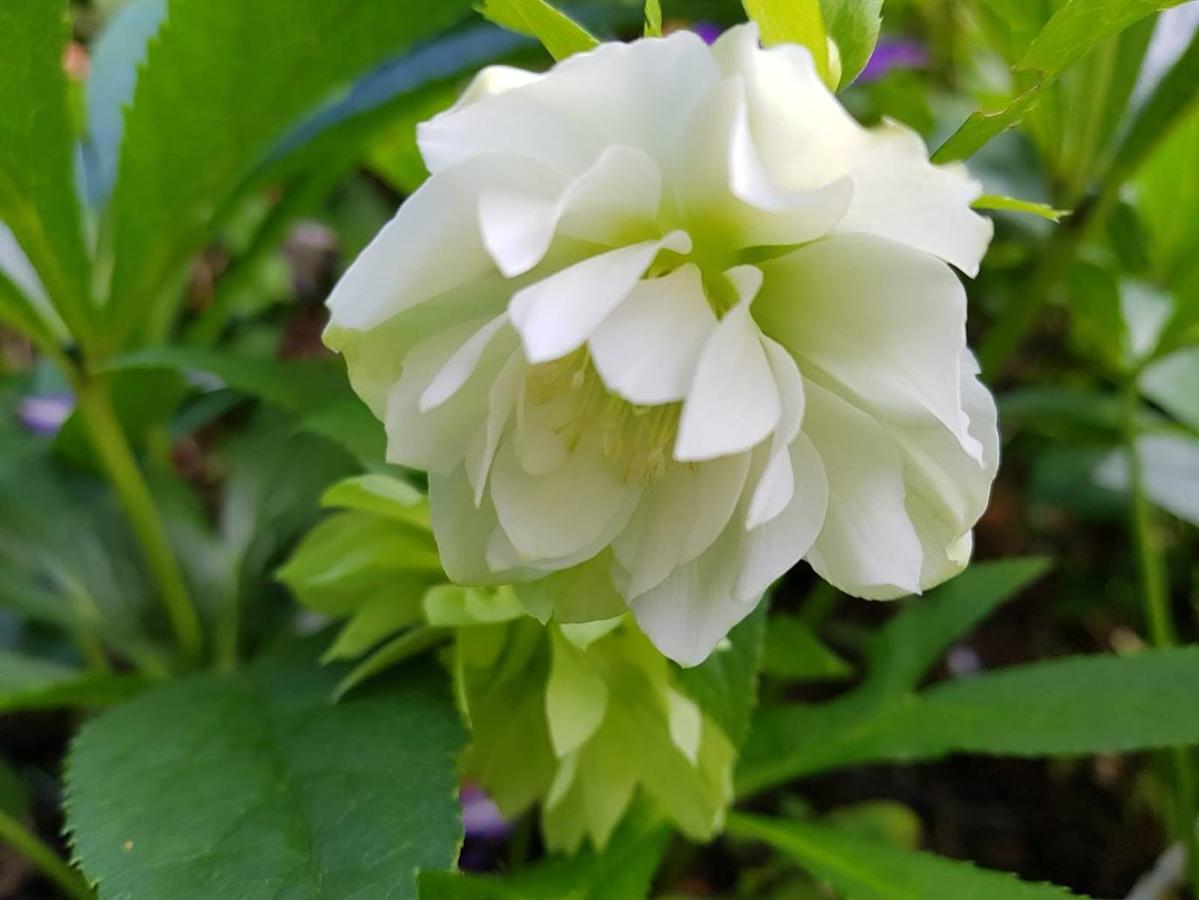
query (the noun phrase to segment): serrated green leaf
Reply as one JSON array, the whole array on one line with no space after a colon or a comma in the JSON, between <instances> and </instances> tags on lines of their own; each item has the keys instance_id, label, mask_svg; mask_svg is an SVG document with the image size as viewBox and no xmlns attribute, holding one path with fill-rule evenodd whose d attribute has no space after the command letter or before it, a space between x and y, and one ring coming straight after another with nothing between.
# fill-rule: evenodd
<instances>
[{"instance_id":1,"label":"serrated green leaf","mask_svg":"<svg viewBox=\"0 0 1199 900\"><path fill-rule=\"evenodd\" d=\"M840 86L848 85L858 76L869 60L877 42L881 26L881 13L884 0L821 0L820 4L828 35L837 47L840 57L841 72Z\"/></svg>"},{"instance_id":2,"label":"serrated green leaf","mask_svg":"<svg viewBox=\"0 0 1199 900\"><path fill-rule=\"evenodd\" d=\"M736 747L745 739L753 709L757 701L757 673L765 638L766 608L768 604L763 601L753 613L735 627L704 663L690 668L674 667L680 687L723 729Z\"/></svg>"},{"instance_id":3,"label":"serrated green leaf","mask_svg":"<svg viewBox=\"0 0 1199 900\"><path fill-rule=\"evenodd\" d=\"M830 66L827 42L827 33L820 0L741 0L749 18L758 25L761 41L766 46L778 43L795 43L807 48L811 54L817 70L823 80L828 83L830 79Z\"/></svg>"},{"instance_id":4,"label":"serrated green leaf","mask_svg":"<svg viewBox=\"0 0 1199 900\"><path fill-rule=\"evenodd\" d=\"M133 0L121 7L106 25L91 48L87 92L88 132L83 154L89 203L97 207L102 206L109 196L115 179L124 124L124 109L133 98L140 64L144 60L148 42L158 31L167 14L167 0Z\"/></svg>"},{"instance_id":5,"label":"serrated green leaf","mask_svg":"<svg viewBox=\"0 0 1199 900\"><path fill-rule=\"evenodd\" d=\"M67 3L56 0L33 2L7 3L0 9L0 107L4 112L0 119L0 221L7 225L32 264L55 307L78 340L90 340L94 309L90 297L90 264L84 241L76 186L68 87L61 60L68 35Z\"/></svg>"},{"instance_id":6,"label":"serrated green leaf","mask_svg":"<svg viewBox=\"0 0 1199 900\"><path fill-rule=\"evenodd\" d=\"M955 752L1008 756L1063 756L1151 749L1199 742L1199 710L1193 702L1191 687L1199 677L1199 647L1146 651L1127 657L1098 655L1031 664L941 684L919 694L910 694L880 706L864 691L823 706L792 705L763 708L757 716L737 774L739 792L751 792L802 775L869 762L930 760Z\"/></svg>"},{"instance_id":7,"label":"serrated green leaf","mask_svg":"<svg viewBox=\"0 0 1199 900\"><path fill-rule=\"evenodd\" d=\"M976 111L933 154L934 162L942 163L968 158L992 138L1018 122L1062 72L1086 56L1100 41L1117 34L1155 12L1178 4L1182 0L1071 0L1053 15L1012 70L1017 93L1003 107Z\"/></svg>"},{"instance_id":8,"label":"serrated green leaf","mask_svg":"<svg viewBox=\"0 0 1199 900\"><path fill-rule=\"evenodd\" d=\"M912 601L882 629L872 648L870 672L866 683L869 688L890 696L902 694L914 688L949 645L997 608L1044 574L1048 568L1048 561L1042 558L1017 558L973 564L964 572L923 598Z\"/></svg>"},{"instance_id":9,"label":"serrated green leaf","mask_svg":"<svg viewBox=\"0 0 1199 900\"><path fill-rule=\"evenodd\" d=\"M458 21L467 10L467 0L396 4L363 3L352 0L273 0L248 4L238 0L171 0L166 23L149 47L125 125L124 141L112 203L115 262L106 319L113 343L119 344L142 324L147 309L175 284L189 256L203 243L237 185L300 116L349 79Z\"/></svg>"},{"instance_id":10,"label":"serrated green leaf","mask_svg":"<svg viewBox=\"0 0 1199 900\"><path fill-rule=\"evenodd\" d=\"M227 386L256 397L289 412L306 414L330 404L348 399L349 391L339 365L328 361L290 360L240 355L221 350L175 345L135 351L113 358L105 368L114 372L163 369L207 377L213 380L213 387Z\"/></svg>"},{"instance_id":11,"label":"serrated green leaf","mask_svg":"<svg viewBox=\"0 0 1199 900\"><path fill-rule=\"evenodd\" d=\"M763 672L775 677L788 680L838 680L851 676L853 668L824 643L802 619L793 615L777 615L768 619L761 667Z\"/></svg>"},{"instance_id":12,"label":"serrated green leaf","mask_svg":"<svg viewBox=\"0 0 1199 900\"><path fill-rule=\"evenodd\" d=\"M581 25L544 0L480 0L478 8L482 15L504 28L536 38L556 61L564 59L576 53L588 51L598 45L599 41Z\"/></svg>"},{"instance_id":13,"label":"serrated green leaf","mask_svg":"<svg viewBox=\"0 0 1199 900\"><path fill-rule=\"evenodd\" d=\"M1069 215L1071 210L1057 209L1045 203L1024 200L1000 195L984 194L975 199L971 205L974 209L983 210L999 210L1025 213L1037 216L1056 223L1064 216Z\"/></svg>"},{"instance_id":14,"label":"serrated green leaf","mask_svg":"<svg viewBox=\"0 0 1199 900\"><path fill-rule=\"evenodd\" d=\"M728 832L739 837L766 843L793 859L819 879L828 883L846 900L1017 900L1064 900L1080 896L1058 886L1023 882L1012 874L978 868L970 863L898 848L833 827L805 822L785 821L734 813L729 818Z\"/></svg>"},{"instance_id":15,"label":"serrated green leaf","mask_svg":"<svg viewBox=\"0 0 1199 900\"><path fill-rule=\"evenodd\" d=\"M655 872L669 841L670 830L642 807L636 809L617 830L605 851L598 854L586 848L570 858L539 863L507 877L436 872L423 873L420 880L420 900L641 900L648 897Z\"/></svg>"},{"instance_id":16,"label":"serrated green leaf","mask_svg":"<svg viewBox=\"0 0 1199 900\"><path fill-rule=\"evenodd\" d=\"M310 900L343 900L347 897L415 898L419 869L445 869L454 862L461 837L453 757L465 739L442 674L432 665L414 666L336 706L327 699L337 676L310 663L315 648L309 643L272 654L241 674L191 676L168 684L87 723L73 744L67 767L68 825L76 857L104 900L208 900L216 894L228 900L257 900L265 895Z\"/></svg>"}]
</instances>

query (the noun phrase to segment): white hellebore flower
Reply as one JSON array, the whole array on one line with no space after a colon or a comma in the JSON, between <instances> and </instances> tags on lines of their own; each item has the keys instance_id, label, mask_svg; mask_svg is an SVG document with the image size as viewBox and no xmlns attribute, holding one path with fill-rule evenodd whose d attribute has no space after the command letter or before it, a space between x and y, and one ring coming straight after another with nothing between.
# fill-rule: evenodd
<instances>
[{"instance_id":1,"label":"white hellebore flower","mask_svg":"<svg viewBox=\"0 0 1199 900\"><path fill-rule=\"evenodd\" d=\"M456 106L419 127L419 145L431 175L349 269L329 299L328 345L344 353L354 387L386 425L389 461L429 470L433 524L447 574L460 583L525 582L579 566L596 597L620 597L658 648L684 665L700 662L770 585L802 557L834 586L862 598L892 598L928 588L962 569L971 553L971 528L985 508L998 457L996 410L965 344L966 294L951 265L973 276L991 237L991 224L969 208L980 189L960 167L933 167L920 137L893 122L871 131L858 126L823 85L806 50L789 44L762 50L754 25L733 28L710 48L692 33L603 45L538 75L503 66L483 70ZM617 610L575 599L559 619L603 618Z\"/></svg>"}]
</instances>

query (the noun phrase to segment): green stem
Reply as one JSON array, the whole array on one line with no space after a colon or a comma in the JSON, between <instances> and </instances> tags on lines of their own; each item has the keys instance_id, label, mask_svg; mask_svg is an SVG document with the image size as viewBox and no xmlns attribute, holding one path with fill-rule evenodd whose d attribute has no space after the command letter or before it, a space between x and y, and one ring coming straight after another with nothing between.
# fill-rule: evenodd
<instances>
[{"instance_id":1,"label":"green stem","mask_svg":"<svg viewBox=\"0 0 1199 900\"><path fill-rule=\"evenodd\" d=\"M77 900L95 900L95 894L80 873L71 867L51 848L16 818L0 809L0 842L8 845L35 866L49 879L61 888L66 895Z\"/></svg>"},{"instance_id":2,"label":"green stem","mask_svg":"<svg viewBox=\"0 0 1199 900\"><path fill-rule=\"evenodd\" d=\"M1138 429L1139 394L1135 377L1129 379L1125 386L1125 452L1127 456L1131 502L1130 514L1139 583L1150 638L1155 647L1162 648L1176 645L1176 633L1170 609L1168 582L1163 556L1154 534L1154 514L1145 491L1143 462L1137 445ZM1175 790L1174 824L1187 856L1187 871L1193 895L1199 899L1199 840L1196 830L1199 801L1194 769L1185 747L1174 747L1167 751Z\"/></svg>"},{"instance_id":3,"label":"green stem","mask_svg":"<svg viewBox=\"0 0 1199 900\"><path fill-rule=\"evenodd\" d=\"M198 660L202 641L200 622L190 599L181 570L169 544L164 526L150 491L117 418L106 383L93 377L78 376L75 387L78 408L104 469L117 492L156 583L181 650L187 659Z\"/></svg>"}]
</instances>

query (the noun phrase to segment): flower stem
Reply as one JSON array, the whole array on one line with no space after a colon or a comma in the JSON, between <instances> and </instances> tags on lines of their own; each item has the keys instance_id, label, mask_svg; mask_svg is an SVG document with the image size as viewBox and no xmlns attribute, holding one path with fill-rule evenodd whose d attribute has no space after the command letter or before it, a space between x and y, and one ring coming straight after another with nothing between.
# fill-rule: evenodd
<instances>
[{"instance_id":1,"label":"flower stem","mask_svg":"<svg viewBox=\"0 0 1199 900\"><path fill-rule=\"evenodd\" d=\"M1154 512L1145 493L1144 468L1137 443L1139 398L1136 377L1131 377L1125 385L1125 451L1127 459L1131 502L1130 515L1140 589L1149 635L1154 646L1161 648L1176 645L1176 634L1169 603L1168 580L1161 549L1154 536ZM1194 896L1199 899L1199 839L1196 832L1199 799L1193 765L1186 748L1179 746L1167 751L1175 794L1174 824L1186 854L1186 868Z\"/></svg>"},{"instance_id":2,"label":"flower stem","mask_svg":"<svg viewBox=\"0 0 1199 900\"><path fill-rule=\"evenodd\" d=\"M95 900L95 895L81 874L70 866L51 848L16 818L0 809L0 842L7 844L36 867L69 897L75 900Z\"/></svg>"},{"instance_id":3,"label":"flower stem","mask_svg":"<svg viewBox=\"0 0 1199 900\"><path fill-rule=\"evenodd\" d=\"M185 657L191 660L199 659L202 639L200 623L188 593L181 570L168 542L165 529L148 486L137 464L127 439L117 419L107 384L100 380L80 375L74 380L78 408L104 469L117 492L156 583L178 643Z\"/></svg>"}]
</instances>

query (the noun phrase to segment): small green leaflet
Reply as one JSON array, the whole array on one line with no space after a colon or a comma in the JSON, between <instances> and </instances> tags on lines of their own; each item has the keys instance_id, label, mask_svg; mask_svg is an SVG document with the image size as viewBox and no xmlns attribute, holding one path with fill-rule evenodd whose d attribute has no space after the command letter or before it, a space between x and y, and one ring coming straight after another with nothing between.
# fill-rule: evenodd
<instances>
[{"instance_id":1,"label":"small green leaflet","mask_svg":"<svg viewBox=\"0 0 1199 900\"><path fill-rule=\"evenodd\" d=\"M584 52L597 46L599 41L582 26L544 0L482 0L478 8L482 15L504 28L531 36L538 40L555 60L561 60L579 52Z\"/></svg>"},{"instance_id":2,"label":"small green leaflet","mask_svg":"<svg viewBox=\"0 0 1199 900\"><path fill-rule=\"evenodd\" d=\"M992 900L1065 900L1078 896L1061 887L1023 882L1011 874L979 868L970 863L899 848L832 826L733 813L729 817L727 830L731 835L768 844L795 860L819 880L829 883L838 894L851 900Z\"/></svg>"},{"instance_id":3,"label":"small green leaflet","mask_svg":"<svg viewBox=\"0 0 1199 900\"><path fill-rule=\"evenodd\" d=\"M978 197L971 205L975 210L998 210L1025 213L1037 216L1056 223L1063 217L1071 214L1071 210L1058 209L1044 203L1019 199L1001 195L984 194Z\"/></svg>"},{"instance_id":4,"label":"small green leaflet","mask_svg":"<svg viewBox=\"0 0 1199 900\"><path fill-rule=\"evenodd\" d=\"M452 866L462 837L453 760L465 737L443 674L434 664L412 665L335 706L327 699L338 675L314 664L318 644L311 640L277 650L241 673L197 675L174 680L89 722L77 736L68 759L66 808L75 857L104 900L253 900L268 895L302 900L332 900L354 896L416 900L418 871Z\"/></svg>"},{"instance_id":5,"label":"small green leaflet","mask_svg":"<svg viewBox=\"0 0 1199 900\"><path fill-rule=\"evenodd\" d=\"M758 25L762 43L766 46L787 42L802 45L810 51L819 74L827 84L830 80L830 65L825 24L819 0L742 0L747 16Z\"/></svg>"},{"instance_id":6,"label":"small green leaflet","mask_svg":"<svg viewBox=\"0 0 1199 900\"><path fill-rule=\"evenodd\" d=\"M648 37L662 37L662 13L660 0L645 0L644 25L644 34Z\"/></svg>"},{"instance_id":7,"label":"small green leaflet","mask_svg":"<svg viewBox=\"0 0 1199 900\"><path fill-rule=\"evenodd\" d=\"M1100 41L1116 34L1155 12L1178 4L1182 0L1072 0L1057 11L1033 41L1028 50L1012 69L1017 92L1005 105L996 109L982 109L973 113L933 155L933 161L941 163L968 158L995 136L1017 123L1039 98L1041 92L1054 82L1063 71L1086 56Z\"/></svg>"},{"instance_id":8,"label":"small green leaflet","mask_svg":"<svg viewBox=\"0 0 1199 900\"><path fill-rule=\"evenodd\" d=\"M884 0L821 0L820 4L828 35L839 50L841 69L840 86L848 85L858 76L868 61L877 42L881 26L881 12Z\"/></svg>"}]
</instances>

